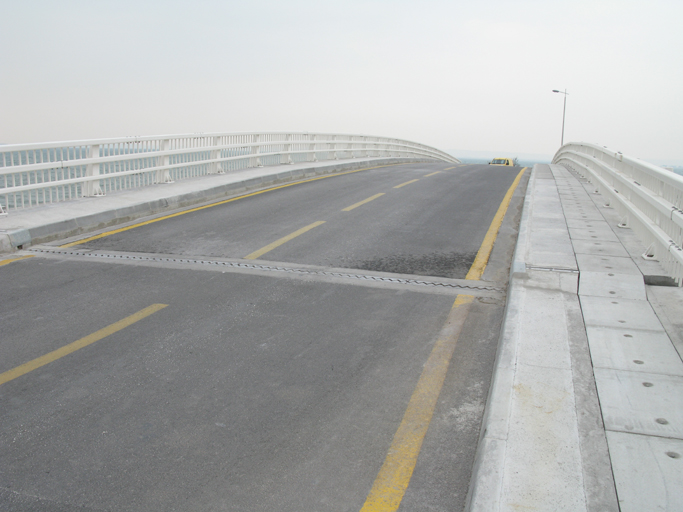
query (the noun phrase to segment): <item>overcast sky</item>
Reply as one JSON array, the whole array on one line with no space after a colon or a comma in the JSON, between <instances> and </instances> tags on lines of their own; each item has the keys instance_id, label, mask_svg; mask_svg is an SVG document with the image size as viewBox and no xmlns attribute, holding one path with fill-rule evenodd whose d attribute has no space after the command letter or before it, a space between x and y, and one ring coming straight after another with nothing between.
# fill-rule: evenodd
<instances>
[{"instance_id":1,"label":"overcast sky","mask_svg":"<svg viewBox=\"0 0 683 512\"><path fill-rule=\"evenodd\" d=\"M679 0L410 0L157 0L0 0L0 142L15 143L198 132L297 131L354 133L398 137L449 150L495 151L501 154L553 154L560 145L563 97L551 89L568 89L565 141L592 141L640 158L683 160L683 3Z\"/></svg>"}]
</instances>

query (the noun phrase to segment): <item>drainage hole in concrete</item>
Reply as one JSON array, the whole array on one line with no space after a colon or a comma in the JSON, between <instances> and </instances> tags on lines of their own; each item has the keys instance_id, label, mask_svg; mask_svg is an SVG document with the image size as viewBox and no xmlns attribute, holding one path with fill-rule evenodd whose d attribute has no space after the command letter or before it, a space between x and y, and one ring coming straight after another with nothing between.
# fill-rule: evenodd
<instances>
[{"instance_id":1,"label":"drainage hole in concrete","mask_svg":"<svg viewBox=\"0 0 683 512\"><path fill-rule=\"evenodd\" d=\"M679 453L670 451L665 453L665 454L671 458L672 458L676 459L681 457L681 455Z\"/></svg>"},{"instance_id":2,"label":"drainage hole in concrete","mask_svg":"<svg viewBox=\"0 0 683 512\"><path fill-rule=\"evenodd\" d=\"M663 418L658 418L657 417L656 422L660 424L665 425L669 424L668 420L667 420Z\"/></svg>"},{"instance_id":3,"label":"drainage hole in concrete","mask_svg":"<svg viewBox=\"0 0 683 512\"><path fill-rule=\"evenodd\" d=\"M632 338L633 336L629 334L624 334L623 336L628 338Z\"/></svg>"},{"instance_id":4,"label":"drainage hole in concrete","mask_svg":"<svg viewBox=\"0 0 683 512\"><path fill-rule=\"evenodd\" d=\"M637 364L641 365L645 363L641 360L633 360L634 363Z\"/></svg>"},{"instance_id":5,"label":"drainage hole in concrete","mask_svg":"<svg viewBox=\"0 0 683 512\"><path fill-rule=\"evenodd\" d=\"M612 273L609 273L608 276L613 276L616 274Z\"/></svg>"},{"instance_id":6,"label":"drainage hole in concrete","mask_svg":"<svg viewBox=\"0 0 683 512\"><path fill-rule=\"evenodd\" d=\"M617 321L620 323L626 323L626 321L622 320Z\"/></svg>"},{"instance_id":7,"label":"drainage hole in concrete","mask_svg":"<svg viewBox=\"0 0 683 512\"><path fill-rule=\"evenodd\" d=\"M653 383L649 382L644 382L642 383L644 387L653 387Z\"/></svg>"},{"instance_id":8,"label":"drainage hole in concrete","mask_svg":"<svg viewBox=\"0 0 683 512\"><path fill-rule=\"evenodd\" d=\"M611 291L608 293L612 294L616 294L616 292L615 291Z\"/></svg>"}]
</instances>

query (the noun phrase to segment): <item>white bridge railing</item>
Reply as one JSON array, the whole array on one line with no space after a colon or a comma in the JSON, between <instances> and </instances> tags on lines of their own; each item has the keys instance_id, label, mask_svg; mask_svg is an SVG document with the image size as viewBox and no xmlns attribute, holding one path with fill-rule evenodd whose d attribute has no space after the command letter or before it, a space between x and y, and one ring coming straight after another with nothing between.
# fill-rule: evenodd
<instances>
[{"instance_id":1,"label":"white bridge railing","mask_svg":"<svg viewBox=\"0 0 683 512\"><path fill-rule=\"evenodd\" d=\"M560 164L577 172L589 180L607 200L607 206L613 206L622 218L619 227L631 227L645 245L644 258L659 260L680 286L683 284L683 177L667 170L597 145L582 143L570 143L561 147L553 158L553 163Z\"/></svg>"},{"instance_id":2,"label":"white bridge railing","mask_svg":"<svg viewBox=\"0 0 683 512\"><path fill-rule=\"evenodd\" d=\"M293 133L247 133L227 134L208 134L134 137L49 143L0 145L0 212L89 196L103 195L108 192L170 182L203 175L224 173L253 167L354 158L360 159L382 157L432 159L458 163L457 159L432 147L404 140L360 135Z\"/></svg>"}]
</instances>

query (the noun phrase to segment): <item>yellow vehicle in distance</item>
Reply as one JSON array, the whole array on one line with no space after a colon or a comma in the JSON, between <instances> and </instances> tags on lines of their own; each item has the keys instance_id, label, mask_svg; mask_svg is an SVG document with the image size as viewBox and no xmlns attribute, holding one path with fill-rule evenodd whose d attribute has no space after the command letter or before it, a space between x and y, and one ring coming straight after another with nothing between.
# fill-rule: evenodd
<instances>
[{"instance_id":1,"label":"yellow vehicle in distance","mask_svg":"<svg viewBox=\"0 0 683 512\"><path fill-rule=\"evenodd\" d=\"M509 158L494 158L490 163L489 161L489 165L515 166L513 159Z\"/></svg>"}]
</instances>

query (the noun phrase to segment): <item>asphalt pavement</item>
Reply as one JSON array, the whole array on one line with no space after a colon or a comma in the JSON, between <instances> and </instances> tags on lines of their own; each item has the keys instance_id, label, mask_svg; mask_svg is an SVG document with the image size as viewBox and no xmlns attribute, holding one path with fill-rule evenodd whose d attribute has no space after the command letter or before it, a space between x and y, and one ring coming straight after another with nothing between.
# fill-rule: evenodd
<instances>
[{"instance_id":1,"label":"asphalt pavement","mask_svg":"<svg viewBox=\"0 0 683 512\"><path fill-rule=\"evenodd\" d=\"M309 175L305 181L273 184L276 189L225 190L210 201L179 209L174 202L148 216L120 219L70 238L29 245L0 262L0 311L3 327L0 396L3 412L0 436L0 510L208 510L349 511L362 509L423 378L430 375L434 349L447 342L450 348L436 397L399 510L460 510L465 504L504 312L506 286L526 182L517 187L483 277L476 282L464 279L519 169L437 163L414 163L331 175ZM37 243L58 236L47 233L45 219L67 204L37 210L35 224L23 226ZM141 192L109 198L125 216L138 207ZM103 216L101 202L86 200L98 213L80 205L82 217ZM460 317L454 302L464 295L471 298ZM87 230L61 223L61 235Z\"/></svg>"}]
</instances>

